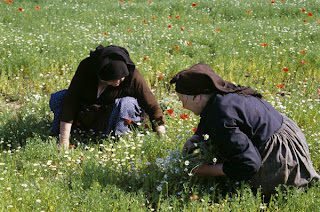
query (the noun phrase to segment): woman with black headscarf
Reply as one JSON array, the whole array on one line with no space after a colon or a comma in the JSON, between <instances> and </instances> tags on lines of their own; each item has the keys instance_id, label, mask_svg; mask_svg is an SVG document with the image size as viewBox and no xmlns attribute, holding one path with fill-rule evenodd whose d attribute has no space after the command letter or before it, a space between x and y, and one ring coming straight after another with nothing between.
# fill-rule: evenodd
<instances>
[{"instance_id":1,"label":"woman with black headscarf","mask_svg":"<svg viewBox=\"0 0 320 212\"><path fill-rule=\"evenodd\" d=\"M275 188L279 185L291 185L301 187L306 186L311 180L320 178L312 165L306 140L300 128L290 119L280 113L262 98L261 94L248 87L238 86L222 79L207 64L199 63L187 70L181 71L169 82L176 85L175 89L185 108L190 110L201 117L197 130L193 136L184 143L184 153L191 153L198 147L198 143L204 144L204 151L214 159L211 164L203 164L193 171L200 176L221 176L225 175L236 180L249 180L254 189L261 187L263 193L267 198L275 192Z\"/></svg>"},{"instance_id":2,"label":"woman with black headscarf","mask_svg":"<svg viewBox=\"0 0 320 212\"><path fill-rule=\"evenodd\" d=\"M60 134L59 150L62 145L69 148L69 138L72 126L76 126L84 130L91 130L109 135L110 134L120 135L129 130L131 122L135 123L141 121L142 110L148 114L153 125L153 129L160 134L165 133L163 113L154 95L153 95L143 77L135 67L135 65L130 58L128 52L125 48L118 46L110 46L104 47L100 45L95 50L91 52L89 57L81 61L68 89L51 95L50 106L55 115L51 130L52 134Z\"/></svg>"}]
</instances>

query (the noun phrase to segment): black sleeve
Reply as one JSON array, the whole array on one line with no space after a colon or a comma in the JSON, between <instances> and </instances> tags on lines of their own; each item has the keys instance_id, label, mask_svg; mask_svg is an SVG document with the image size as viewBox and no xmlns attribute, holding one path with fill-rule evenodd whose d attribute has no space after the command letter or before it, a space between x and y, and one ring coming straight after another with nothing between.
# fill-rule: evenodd
<instances>
[{"instance_id":1,"label":"black sleeve","mask_svg":"<svg viewBox=\"0 0 320 212\"><path fill-rule=\"evenodd\" d=\"M209 113L205 118L201 118L196 134L203 138L208 137L209 145L213 145L212 156L218 158L218 163L223 163L223 172L232 179L241 180L247 179L254 175L258 171L260 167L261 161L261 157L259 152L252 142L248 137L239 127L237 123L236 119L232 118L229 116L220 116L216 113Z\"/></svg>"},{"instance_id":2,"label":"black sleeve","mask_svg":"<svg viewBox=\"0 0 320 212\"><path fill-rule=\"evenodd\" d=\"M222 154L225 159L223 163L223 172L232 179L241 180L247 179L251 177L259 170L261 163L261 157L259 152L253 144L246 134L241 131L234 120L224 120L223 128L216 131L217 133L214 139L217 144L218 151Z\"/></svg>"},{"instance_id":3,"label":"black sleeve","mask_svg":"<svg viewBox=\"0 0 320 212\"><path fill-rule=\"evenodd\" d=\"M82 90L83 86L87 85L86 84L87 76L86 70L87 72L87 60L85 60L80 63L74 76L70 84L66 94L64 97L63 102L63 106L61 116L61 121L72 123L74 119L76 114L78 111L80 107L80 97Z\"/></svg>"},{"instance_id":4,"label":"black sleeve","mask_svg":"<svg viewBox=\"0 0 320 212\"><path fill-rule=\"evenodd\" d=\"M164 123L164 119L162 110L156 98L151 91L148 86L145 80L139 71L136 69L134 72L133 82L133 86L135 89L135 96L137 99L139 104L146 112L149 116L151 120L155 120L158 126L159 125L163 125Z\"/></svg>"}]
</instances>

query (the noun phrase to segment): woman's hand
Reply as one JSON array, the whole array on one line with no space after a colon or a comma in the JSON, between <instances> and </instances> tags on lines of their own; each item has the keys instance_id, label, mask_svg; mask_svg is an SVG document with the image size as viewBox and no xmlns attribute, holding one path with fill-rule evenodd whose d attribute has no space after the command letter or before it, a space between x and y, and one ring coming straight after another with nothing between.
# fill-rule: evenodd
<instances>
[{"instance_id":1,"label":"woman's hand","mask_svg":"<svg viewBox=\"0 0 320 212\"><path fill-rule=\"evenodd\" d=\"M159 125L161 126L156 127L155 131L156 129L156 131L159 136L164 135L166 133L165 126L163 125Z\"/></svg>"},{"instance_id":2,"label":"woman's hand","mask_svg":"<svg viewBox=\"0 0 320 212\"><path fill-rule=\"evenodd\" d=\"M185 154L191 154L196 148L196 146L189 140L187 140L184 145L183 148L182 153Z\"/></svg>"},{"instance_id":3,"label":"woman's hand","mask_svg":"<svg viewBox=\"0 0 320 212\"><path fill-rule=\"evenodd\" d=\"M69 138L60 138L60 140L58 146L58 151L60 154L61 150L67 150L69 147Z\"/></svg>"},{"instance_id":4,"label":"woman's hand","mask_svg":"<svg viewBox=\"0 0 320 212\"><path fill-rule=\"evenodd\" d=\"M196 135L194 135L185 142L182 152L184 154L189 154L193 152L197 147L196 147L195 143L197 143L201 141L201 137L195 134Z\"/></svg>"}]
</instances>

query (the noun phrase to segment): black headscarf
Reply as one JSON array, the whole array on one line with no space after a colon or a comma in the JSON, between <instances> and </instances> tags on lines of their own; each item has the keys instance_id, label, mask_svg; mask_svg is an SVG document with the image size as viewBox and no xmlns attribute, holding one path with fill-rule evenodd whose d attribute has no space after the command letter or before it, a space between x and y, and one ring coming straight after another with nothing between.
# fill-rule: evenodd
<instances>
[{"instance_id":1,"label":"black headscarf","mask_svg":"<svg viewBox=\"0 0 320 212\"><path fill-rule=\"evenodd\" d=\"M106 81L110 81L119 79L127 76L133 72L135 68L135 65L131 59L128 52L125 48L118 46L113 45L104 47L100 44L95 51L91 51L90 56L93 60L93 61L98 78Z\"/></svg>"},{"instance_id":2,"label":"black headscarf","mask_svg":"<svg viewBox=\"0 0 320 212\"><path fill-rule=\"evenodd\" d=\"M126 63L121 60L112 60L111 58L110 62L105 65L98 73L98 79L104 81L112 81L120 79L129 75L129 72Z\"/></svg>"},{"instance_id":3,"label":"black headscarf","mask_svg":"<svg viewBox=\"0 0 320 212\"><path fill-rule=\"evenodd\" d=\"M216 93L224 94L231 93L236 93L244 95L250 95L258 98L262 98L262 95L254 90L250 87L245 87L240 85L236 85L230 82L224 80L213 71L210 66L204 63L199 63L189 68L191 69L184 70L178 73L170 82L172 84L176 83L176 88L175 88L178 93L189 95L207 94Z\"/></svg>"}]
</instances>

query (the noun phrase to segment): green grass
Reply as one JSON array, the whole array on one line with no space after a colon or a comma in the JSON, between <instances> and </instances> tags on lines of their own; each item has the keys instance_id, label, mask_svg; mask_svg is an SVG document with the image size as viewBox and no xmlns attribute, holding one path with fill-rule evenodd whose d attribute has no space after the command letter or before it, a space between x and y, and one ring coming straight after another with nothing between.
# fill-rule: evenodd
<instances>
[{"instance_id":1,"label":"green grass","mask_svg":"<svg viewBox=\"0 0 320 212\"><path fill-rule=\"evenodd\" d=\"M150 3L146 0L129 1L107 0L37 0L14 0L12 4L1 0L0 5L0 184L1 211L144 211L149 210L178 211L319 211L320 196L319 183L301 192L292 189L285 193L280 192L272 198L269 204L265 204L260 194L253 194L247 183L218 178L199 178L187 175L191 169L176 152L192 134L192 129L197 126L198 118L182 108L168 83L174 74L199 62L206 62L222 77L237 84L248 85L261 92L272 105L292 119L303 129L307 139L314 167L320 173L320 81L320 22L319 1L305 0L275 0L274 4L269 1L236 0L174 0L170 1L154 0ZM47 135L53 115L48 107L50 93L67 88L78 65L98 44L107 45L119 45L128 49L131 57L152 88L164 111L170 108L174 110L175 117L165 114L167 134L161 139L153 133L145 131L144 127L116 142L111 138L107 140L97 140L92 137L74 136L71 142L77 147L63 154L57 154L57 140ZM191 120L180 120L180 113L189 113ZM200 198L196 200L191 200L195 195ZM290 69L286 73L283 68ZM159 74L165 76L161 80Z\"/></svg>"}]
</instances>

